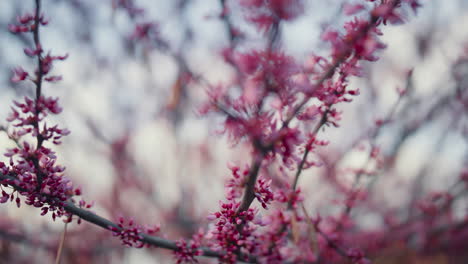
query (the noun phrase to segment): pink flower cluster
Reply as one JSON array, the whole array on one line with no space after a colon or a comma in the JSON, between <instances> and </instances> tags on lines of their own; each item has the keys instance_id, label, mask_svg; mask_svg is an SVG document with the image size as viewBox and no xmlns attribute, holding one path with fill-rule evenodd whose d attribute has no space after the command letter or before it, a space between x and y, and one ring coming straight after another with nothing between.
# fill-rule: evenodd
<instances>
[{"instance_id":1,"label":"pink flower cluster","mask_svg":"<svg viewBox=\"0 0 468 264\"><path fill-rule=\"evenodd\" d=\"M43 16L45 15L41 14L37 18L36 14L28 13L23 14L25 15L19 16L17 18L18 25L13 24L9 24L8 26L9 30L13 33L17 33L34 32L39 25L39 24L44 26L48 24L50 22ZM39 23L35 23L37 19Z\"/></svg>"},{"instance_id":2,"label":"pink flower cluster","mask_svg":"<svg viewBox=\"0 0 468 264\"><path fill-rule=\"evenodd\" d=\"M360 90L349 88L350 77L363 75L362 63L377 61L378 52L386 47L379 39L382 34L380 27L389 23L401 23L404 19L404 7L415 10L420 6L419 0L368 0L345 5L343 12L352 17L341 29L327 29L321 38L329 44L330 53L328 57L312 55L302 62L291 57L274 45L275 37L263 48L249 50L233 48L225 52L225 59L237 74L232 82L208 89L209 102L203 107L202 113L215 113L224 117L223 128L233 145L244 143L249 147L251 163L245 166L229 165L230 175L225 186L226 199L220 202L219 209L208 216L211 226L206 234L199 232L190 240L166 241L166 247L173 250L177 263L197 262L197 256L206 255L218 257L223 264L244 261L258 263L371 263L366 256L372 249L388 243L382 231L360 232L350 213L352 208L369 200L369 193L359 186L359 176L374 174L374 170L363 168L343 170L358 176L351 186L339 183L333 185L345 198L333 197L335 202L344 209L341 213L327 217L310 217L303 202L305 189L298 186L302 171L322 164L316 160L316 151L329 145L319 134L326 127L339 127L342 114L337 108L338 104L351 102ZM52 211L52 218L67 216L66 221L71 221L71 214L64 210L64 204L81 193L64 175L65 168L57 164L57 156L45 143L60 144L62 137L68 135L69 130L46 124L46 116L59 114L62 110L56 98L42 95L42 84L61 80L61 76L50 75L56 60L65 60L68 56L53 56L45 52L37 36L39 26L49 23L38 12L18 17L18 25L9 25L12 33L33 33L35 47L24 49L25 54L39 60L34 74L18 67L13 70L12 82L31 81L35 86L36 98L25 97L22 101L16 101L7 120L15 130L8 132L18 145L4 153L10 163L0 162L0 174L10 177L2 181L0 202L15 201L20 207L21 195L26 197L26 204L41 208L43 216ZM429 249L435 244L442 243L431 227L447 227L449 232L443 233L452 240L457 230L450 209L456 196L450 192L434 192L423 199L414 201L417 213L399 228L399 220L390 212L385 212L384 226L394 228L399 231L388 235L393 239L406 242L413 238L419 247ZM279 35L279 23L297 18L302 12L303 0L244 0L240 2L246 13L247 20L261 30ZM117 224L104 224L125 246L140 248L150 246L147 235L158 234L160 226L146 227L120 217ZM114 0L114 8L124 8L136 24L131 38L136 41L159 42L156 22L139 22L136 18L144 13L132 0ZM111 146L115 155L111 159L126 184L136 184L126 172L121 156L130 138L126 136ZM378 146L371 146L368 160L376 163L377 170L384 166ZM458 179L467 184L468 174L465 168ZM92 206L82 200L77 204L86 209ZM29 143L24 136L35 137L36 144ZM16 190L9 192L2 188L8 185L14 186ZM378 121L377 126L383 126L388 121ZM227 8L221 17L226 19ZM359 239L359 246L353 243Z\"/></svg>"},{"instance_id":3,"label":"pink flower cluster","mask_svg":"<svg viewBox=\"0 0 468 264\"><path fill-rule=\"evenodd\" d=\"M298 254L297 250L287 247L286 230L294 229L317 233L318 224L310 223L299 208L303 199L300 189L296 186L298 178L303 170L320 164L309 159L308 154L329 143L317 137L318 130L326 126L338 127L342 113L335 108L336 104L351 102L353 97L359 95L359 90L348 88L350 76L362 76L361 62L378 60L377 52L386 46L378 39L381 34L379 27L387 22L396 23L401 16L402 1L382 1L373 5L362 4L346 7L345 11L349 16L366 11L371 16L356 16L344 25L344 32L337 30L327 30L323 35L323 40L329 42L331 47L330 59L319 56L312 56L303 65L270 45L266 49L240 52L230 51L224 53L226 59L239 73L233 85L241 88L240 94L228 92L234 87L213 87L207 92L211 102L203 106L201 113L215 112L225 116L224 131L235 145L242 141L251 145L253 164L241 170L238 166L231 166L232 175L226 186L227 202L220 202L221 209L208 218L216 222L209 236L213 248L227 253L224 261L246 260L248 255L256 256L261 263L280 263L285 260L300 261L315 261L319 253L310 251L310 238L293 234L295 244L300 248L308 248L307 254ZM269 29L282 20L290 20L299 15L301 11L290 9L302 6L300 1L243 1L248 19L261 29ZM357 263L368 263L361 250L341 248L346 241L339 239L341 233L330 228L318 233L325 237L317 242L318 247L330 255L324 259L333 260L340 256ZM271 223L264 227L255 208L248 207L255 198L265 209L275 208L266 219ZM278 164L284 175L288 174L283 167L296 172L293 184L268 172L274 164ZM410 1L411 7L417 7L417 1ZM336 225L331 220L323 226ZM258 240L272 243L261 244ZM242 195L244 200L238 202ZM348 200L355 202L357 198Z\"/></svg>"},{"instance_id":4,"label":"pink flower cluster","mask_svg":"<svg viewBox=\"0 0 468 264\"><path fill-rule=\"evenodd\" d=\"M153 235L161 231L159 226L146 227L136 224L132 218L127 222L124 217L119 217L118 227L114 226L109 226L109 228L112 232L113 236L120 238L122 245L129 247L141 248L146 246L147 248L151 246L142 241L144 237L140 234L146 234Z\"/></svg>"},{"instance_id":5,"label":"pink flower cluster","mask_svg":"<svg viewBox=\"0 0 468 264\"><path fill-rule=\"evenodd\" d=\"M200 248L201 248L203 237L204 236L203 232L199 232L194 235L192 240L188 242L184 239L179 239L176 243L177 248L174 252L174 255L176 259L177 264L182 263L199 263L195 256L201 256L203 252Z\"/></svg>"},{"instance_id":6,"label":"pink flower cluster","mask_svg":"<svg viewBox=\"0 0 468 264\"><path fill-rule=\"evenodd\" d=\"M208 237L212 242L212 249L219 251L223 251L222 261L229 263L235 263L238 259L243 260L248 260L248 255L255 252L257 247L260 242L255 234L256 230L261 223L256 215L257 211L251 208L246 211L238 212L239 204L231 201L226 203L220 202L221 210L212 214L207 218L210 220L216 220L215 227L209 232Z\"/></svg>"},{"instance_id":7,"label":"pink flower cluster","mask_svg":"<svg viewBox=\"0 0 468 264\"><path fill-rule=\"evenodd\" d=\"M303 0L242 0L241 5L245 7L248 11L246 12L248 20L257 26L261 30L268 30L273 24L277 23L282 20L288 21L294 19L303 13Z\"/></svg>"},{"instance_id":8,"label":"pink flower cluster","mask_svg":"<svg viewBox=\"0 0 468 264\"><path fill-rule=\"evenodd\" d=\"M43 81L54 82L61 80L61 76L49 75L55 60L65 60L68 56L53 56L49 53L45 54L38 38L39 27L49 23L37 9L35 14L28 13L17 18L18 25L9 25L10 31L15 34L28 33L33 34L34 48L24 48L25 55L36 58L38 63L33 75L18 67L13 70L12 82L30 80L35 84L36 98L24 97L22 102L15 101L7 120L14 128L8 135L15 140L17 146L7 150L4 156L10 159L8 164L0 162L1 174L11 177L2 181L2 185L13 185L17 188L9 194L3 189L1 202L6 202L9 195L11 201L17 192L15 200L19 207L21 199L18 193L26 197L25 203L42 209L41 216L51 212L54 220L58 217L67 216L66 221L71 221L72 215L64 210L64 204L75 195L79 195L82 191L74 188L72 182L64 176L65 168L55 163L57 158L54 151L44 145L44 142L50 142L56 145L61 144L61 138L69 134L69 130L60 128L56 125L50 126L44 120L50 114L57 115L62 111L57 98L42 96ZM36 144L27 143L26 134L36 138Z\"/></svg>"},{"instance_id":9,"label":"pink flower cluster","mask_svg":"<svg viewBox=\"0 0 468 264\"><path fill-rule=\"evenodd\" d=\"M165 47L168 45L161 39L159 31L159 24L153 21L149 20L145 18L145 9L140 7L136 4L134 0L113 0L112 3L114 9L120 9L124 11L130 18L134 24L133 32L129 35L129 39L134 41L137 43L144 44L145 48L149 48L157 46L161 46Z\"/></svg>"},{"instance_id":10,"label":"pink flower cluster","mask_svg":"<svg viewBox=\"0 0 468 264\"><path fill-rule=\"evenodd\" d=\"M49 127L44 122L42 129L35 126L50 114L59 114L62 110L58 103L58 98L40 96L39 100L35 100L25 97L23 103L14 101L15 107L10 108L12 111L7 119L13 126L18 128L15 132L15 136L23 136L30 133L34 137L39 137L43 141L51 140L55 144L61 144L60 139L71 132L67 129L61 129L56 125ZM14 152L16 150L10 150Z\"/></svg>"}]
</instances>

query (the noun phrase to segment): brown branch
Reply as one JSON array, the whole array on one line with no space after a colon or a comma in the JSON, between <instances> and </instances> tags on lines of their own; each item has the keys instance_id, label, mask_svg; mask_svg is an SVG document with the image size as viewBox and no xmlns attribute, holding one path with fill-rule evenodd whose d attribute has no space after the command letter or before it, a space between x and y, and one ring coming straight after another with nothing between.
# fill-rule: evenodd
<instances>
[{"instance_id":1,"label":"brown branch","mask_svg":"<svg viewBox=\"0 0 468 264\"><path fill-rule=\"evenodd\" d=\"M63 208L68 212L88 222L107 230L110 230L111 227L120 230L122 229L115 223L92 212L76 206L71 200L63 202ZM146 244L174 251L179 249L178 248L175 242L160 237L147 235L148 234L140 234L142 238L139 240ZM17 180L14 177L0 174L0 181L4 184L8 184L13 188L18 191L23 192L27 191L27 190L18 186L13 183ZM205 247L201 247L203 248L199 248L202 252L202 256L219 258L223 256L223 252L217 252ZM42 195L49 201L58 201L57 199L46 195Z\"/></svg>"},{"instance_id":2,"label":"brown branch","mask_svg":"<svg viewBox=\"0 0 468 264\"><path fill-rule=\"evenodd\" d=\"M299 178L303 170L304 165L307 159L307 157L310 152L310 147L306 145L304 154L303 156L296 172L292 188L294 190L296 190ZM326 124L327 120L327 116L331 107L331 105L329 105L322 115L322 116L319 122L314 129L311 136L315 137L321 128Z\"/></svg>"},{"instance_id":3,"label":"brown branch","mask_svg":"<svg viewBox=\"0 0 468 264\"><path fill-rule=\"evenodd\" d=\"M314 87L320 87L324 82L332 77L339 66L347 60L353 53L352 44L358 40L366 36L373 27L377 26L380 21L380 16L374 15L372 14L370 17L369 22L356 36L354 39L349 40L349 44L345 47L346 49L335 59L333 63L317 81ZM292 120L301 110L309 101L313 97L309 96L305 96L301 103L294 109L291 115L287 118L283 124L283 128L288 126L288 125ZM396 7L399 1L393 1L391 7L392 9Z\"/></svg>"},{"instance_id":4,"label":"brown branch","mask_svg":"<svg viewBox=\"0 0 468 264\"><path fill-rule=\"evenodd\" d=\"M67 229L67 224L69 223L65 223L64 225L64 229L62 233L61 239L60 240L55 261L55 264L59 264L60 262L61 257L63 249L63 248L65 241Z\"/></svg>"},{"instance_id":5,"label":"brown branch","mask_svg":"<svg viewBox=\"0 0 468 264\"><path fill-rule=\"evenodd\" d=\"M39 121L40 117L39 116L40 113L39 102L41 95L42 90L43 70L41 52L38 52L37 57L37 66L36 79L34 82L36 86L35 109L34 118L32 124L36 132L36 136L37 142L36 149L38 149L42 146L44 139L40 132ZM36 6L33 33L34 49L42 49L40 42L39 27L40 29L41 16L40 12L41 8L41 0L36 0L35 3ZM38 191L41 187L44 176L45 176L41 168L37 159L33 159L33 164L36 170L37 180L37 185L36 190Z\"/></svg>"},{"instance_id":6,"label":"brown branch","mask_svg":"<svg viewBox=\"0 0 468 264\"><path fill-rule=\"evenodd\" d=\"M255 185L258 175L264 156L262 153L260 157L254 157L253 163L248 175L248 181L247 181L244 194L243 199L239 208L238 207L238 212L242 212L248 210L251 204L255 198L254 189Z\"/></svg>"},{"instance_id":7,"label":"brown branch","mask_svg":"<svg viewBox=\"0 0 468 264\"><path fill-rule=\"evenodd\" d=\"M42 136L39 132L39 115L40 111L38 103L41 95L42 90L43 70L42 59L40 51L37 55L37 72L36 74L37 78L34 82L36 86L36 92L35 90L36 95L35 102L35 116L33 124L34 127L37 131L37 145L36 149L38 149L42 146L43 140L44 140ZM41 0L36 0L35 3L36 6L33 33L33 38L35 47L33 48L38 49L38 48L42 49L40 42L40 37L39 32L41 16L40 12L41 8Z\"/></svg>"},{"instance_id":8,"label":"brown branch","mask_svg":"<svg viewBox=\"0 0 468 264\"><path fill-rule=\"evenodd\" d=\"M353 208L353 205L356 200L358 196L359 190L357 189L361 179L364 174L364 169L369 166L369 165L372 160L372 150L371 150L368 155L366 160L361 167L359 171L355 176L351 190L350 196L348 198L350 202L347 202L343 211L341 215L341 219L335 228L335 231L339 231L343 226L345 217L349 216ZM401 103L404 95L400 95L398 99L392 107L381 125L378 125L370 137L371 142L370 144L373 149L376 141L382 130L383 126L389 123L393 118L396 113L397 109ZM406 91L412 89L412 83L410 77L408 77L407 82ZM367 189L371 187L372 182L368 184ZM342 155L337 162L343 157ZM355 190L357 192L352 192Z\"/></svg>"}]
</instances>

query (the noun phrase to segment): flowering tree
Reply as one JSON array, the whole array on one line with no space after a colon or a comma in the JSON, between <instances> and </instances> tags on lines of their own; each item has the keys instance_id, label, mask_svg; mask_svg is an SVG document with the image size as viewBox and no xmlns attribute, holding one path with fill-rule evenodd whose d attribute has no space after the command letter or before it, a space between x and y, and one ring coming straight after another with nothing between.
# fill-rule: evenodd
<instances>
[{"instance_id":1,"label":"flowering tree","mask_svg":"<svg viewBox=\"0 0 468 264\"><path fill-rule=\"evenodd\" d=\"M96 1L75 0L67 2L34 0L27 3L10 1L11 17L5 21L11 40L6 46L23 46L24 59L2 51L2 57L12 56L15 65L5 93L11 108L3 107L7 116L1 127L4 157L0 164L1 198L6 212L0 218L0 254L7 263L38 262L75 263L142 262L146 256L150 262L212 263L465 263L468 259L466 199L468 175L467 72L468 53L460 38L446 58L434 61L444 65L443 76L427 76L426 65L437 51L434 37L440 26L436 23L414 38L415 60L392 65L385 38L393 27L401 27L424 9L418 0L312 1L294 0L265 0L213 1L208 4L182 0L159 5L128 0ZM298 29L315 38L316 46L296 53L295 45L288 42L288 33ZM218 33L225 35L214 44L202 42L203 37L212 37ZM331 17L314 25L306 18L319 17L321 12ZM162 13L166 15L158 21L153 15Z\"/></svg>"}]
</instances>

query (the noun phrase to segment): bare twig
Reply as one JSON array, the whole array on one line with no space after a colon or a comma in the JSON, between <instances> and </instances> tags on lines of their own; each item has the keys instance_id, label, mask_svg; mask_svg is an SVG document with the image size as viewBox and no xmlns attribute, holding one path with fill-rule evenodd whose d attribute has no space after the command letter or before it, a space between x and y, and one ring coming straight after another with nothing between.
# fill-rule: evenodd
<instances>
[{"instance_id":1,"label":"bare twig","mask_svg":"<svg viewBox=\"0 0 468 264\"><path fill-rule=\"evenodd\" d=\"M64 226L64 230L63 230L59 244L55 261L55 264L59 264L60 262L62 252L65 241L66 234L67 230L67 224L69 223L65 223Z\"/></svg>"}]
</instances>

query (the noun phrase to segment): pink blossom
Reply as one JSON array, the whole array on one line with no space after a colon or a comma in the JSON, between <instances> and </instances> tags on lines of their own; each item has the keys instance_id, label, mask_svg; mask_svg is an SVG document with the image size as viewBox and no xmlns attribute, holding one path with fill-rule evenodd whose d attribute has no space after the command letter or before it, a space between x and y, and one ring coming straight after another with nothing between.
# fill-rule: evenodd
<instances>
[{"instance_id":1,"label":"pink blossom","mask_svg":"<svg viewBox=\"0 0 468 264\"><path fill-rule=\"evenodd\" d=\"M57 82L62 80L62 76L52 76L44 78L45 81L52 82Z\"/></svg>"},{"instance_id":2,"label":"pink blossom","mask_svg":"<svg viewBox=\"0 0 468 264\"><path fill-rule=\"evenodd\" d=\"M24 53L29 56L33 57L38 55L42 53L42 51L43 51L41 46L39 45L37 45L35 49L27 48L24 49Z\"/></svg>"},{"instance_id":3,"label":"pink blossom","mask_svg":"<svg viewBox=\"0 0 468 264\"><path fill-rule=\"evenodd\" d=\"M27 32L31 29L27 26L17 25L9 24L8 27L9 31L15 34Z\"/></svg>"},{"instance_id":4,"label":"pink blossom","mask_svg":"<svg viewBox=\"0 0 468 264\"><path fill-rule=\"evenodd\" d=\"M266 31L271 28L272 25L282 20L290 21L293 20L303 13L303 1L301 0L244 0L240 3L246 10L246 16L248 20L256 25L259 30Z\"/></svg>"},{"instance_id":5,"label":"pink blossom","mask_svg":"<svg viewBox=\"0 0 468 264\"><path fill-rule=\"evenodd\" d=\"M119 237L122 244L128 247L133 247L138 248L147 247L151 246L142 241L143 237L142 236L143 233L154 234L160 231L160 226L146 227L142 226L135 223L133 219L126 221L124 217L119 217L118 227L110 226L109 228L112 232L113 236Z\"/></svg>"},{"instance_id":6,"label":"pink blossom","mask_svg":"<svg viewBox=\"0 0 468 264\"><path fill-rule=\"evenodd\" d=\"M15 67L17 68L13 69L13 76L11 77L11 81L15 83L22 81L24 81L28 76L29 75L28 72L24 71L24 69L20 67Z\"/></svg>"},{"instance_id":7,"label":"pink blossom","mask_svg":"<svg viewBox=\"0 0 468 264\"><path fill-rule=\"evenodd\" d=\"M344 14L349 15L353 15L365 9L365 6L362 4L355 4L345 3L343 10L344 10Z\"/></svg>"},{"instance_id":8,"label":"pink blossom","mask_svg":"<svg viewBox=\"0 0 468 264\"><path fill-rule=\"evenodd\" d=\"M25 15L19 16L17 18L18 23L25 24L27 24L33 21L35 17L33 14L29 13L28 13L23 14Z\"/></svg>"}]
</instances>

